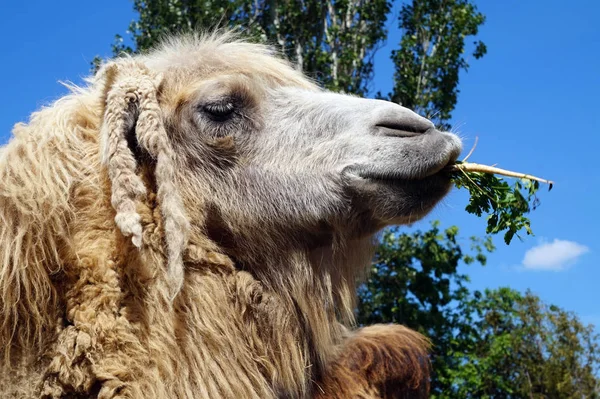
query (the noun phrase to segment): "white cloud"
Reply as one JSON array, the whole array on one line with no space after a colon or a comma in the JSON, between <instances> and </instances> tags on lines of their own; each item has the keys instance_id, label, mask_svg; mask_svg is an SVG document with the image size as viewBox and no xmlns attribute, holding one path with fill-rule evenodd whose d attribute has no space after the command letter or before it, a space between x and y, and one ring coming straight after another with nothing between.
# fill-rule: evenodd
<instances>
[{"instance_id":1,"label":"white cloud","mask_svg":"<svg viewBox=\"0 0 600 399\"><path fill-rule=\"evenodd\" d=\"M543 243L530 249L526 252L522 263L526 270L545 270L558 271L563 270L574 264L579 257L585 253L589 252L589 248L576 242L556 239L550 243Z\"/></svg>"}]
</instances>

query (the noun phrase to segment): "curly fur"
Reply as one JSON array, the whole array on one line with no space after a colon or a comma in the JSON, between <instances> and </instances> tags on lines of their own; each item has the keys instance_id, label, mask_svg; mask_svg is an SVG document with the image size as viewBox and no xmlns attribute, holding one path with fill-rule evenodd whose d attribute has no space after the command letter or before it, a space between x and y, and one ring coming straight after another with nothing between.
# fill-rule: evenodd
<instances>
[{"instance_id":1,"label":"curly fur","mask_svg":"<svg viewBox=\"0 0 600 399\"><path fill-rule=\"evenodd\" d=\"M427 397L427 342L417 334L398 326L377 326L351 332L337 320L351 324L354 284L372 255L371 238L337 237L333 246L316 254L304 251L301 238L284 237L264 244L264 250L238 256L212 238L211 232L226 228L215 223L209 199L218 195L218 180L208 182L194 175L175 148L166 126L176 117L179 105L194 89L187 78L193 73L210 77L229 65L229 74L254 75L265 86L287 85L315 91L315 86L265 47L236 41L227 35L171 40L155 53L111 61L82 89L73 87L73 93L32 115L28 124L15 125L13 138L0 153L0 397L15 398L45 397L54 398L256 398ZM213 165L222 165L232 145L225 139L212 143ZM260 239L253 226L235 236L242 243ZM250 270L240 266L251 259L261 266ZM192 72L190 64L202 60Z\"/></svg>"}]
</instances>

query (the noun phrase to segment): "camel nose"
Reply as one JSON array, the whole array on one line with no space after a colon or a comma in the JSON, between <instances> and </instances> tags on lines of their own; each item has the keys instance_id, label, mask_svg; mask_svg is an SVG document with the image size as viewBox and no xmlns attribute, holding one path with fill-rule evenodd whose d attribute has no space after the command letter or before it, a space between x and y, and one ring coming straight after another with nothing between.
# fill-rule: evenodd
<instances>
[{"instance_id":1,"label":"camel nose","mask_svg":"<svg viewBox=\"0 0 600 399\"><path fill-rule=\"evenodd\" d=\"M389 103L390 107L376 116L375 125L378 134L387 136L404 137L410 137L417 136L435 128L434 124L427 119L406 108L400 106L396 104Z\"/></svg>"}]
</instances>

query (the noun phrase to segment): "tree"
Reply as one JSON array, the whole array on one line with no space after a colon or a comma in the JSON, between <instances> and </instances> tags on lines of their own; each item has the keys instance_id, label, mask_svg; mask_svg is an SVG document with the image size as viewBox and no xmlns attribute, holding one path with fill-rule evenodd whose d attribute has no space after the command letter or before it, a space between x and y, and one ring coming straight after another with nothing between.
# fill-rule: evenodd
<instances>
[{"instance_id":1,"label":"tree","mask_svg":"<svg viewBox=\"0 0 600 399\"><path fill-rule=\"evenodd\" d=\"M463 318L461 324L464 328L454 337L463 349L452 352L454 367L445 374L443 383L448 389L435 396L441 398L557 398L600 398L600 339L591 325L586 326L574 315L555 306L545 304L529 291L524 295L508 288L501 288L496 290L486 290L484 294L476 292L469 301L464 301L461 310Z\"/></svg>"},{"instance_id":2,"label":"tree","mask_svg":"<svg viewBox=\"0 0 600 399\"><path fill-rule=\"evenodd\" d=\"M403 6L400 13L399 23L403 33L399 49L391 54L396 67L394 89L390 99L433 120L439 126L448 130L448 121L457 102L459 77L461 71L466 71L470 65L464 55L466 37L476 35L485 18L469 0L415 0ZM476 59L482 58L488 50L482 41L475 41L472 55Z\"/></svg>"},{"instance_id":3,"label":"tree","mask_svg":"<svg viewBox=\"0 0 600 399\"><path fill-rule=\"evenodd\" d=\"M359 289L358 319L361 324L399 322L421 332L432 340L433 348L431 359L434 372L431 383L433 398L600 398L600 338L594 334L593 326L584 326L576 316L555 306L545 304L529 291L524 295L506 288L491 291L470 293L466 285L468 277L458 272L459 263L486 262L485 252L495 249L489 238L484 240L471 238L472 253L465 254L458 243L458 228L454 227L441 231L436 221L430 230L400 235L396 229L386 231L373 263L373 271L366 284Z\"/></svg>"},{"instance_id":4,"label":"tree","mask_svg":"<svg viewBox=\"0 0 600 399\"><path fill-rule=\"evenodd\" d=\"M387 0L287 0L283 1L267 0L213 0L209 1L193 0L134 0L134 8L140 16L129 26L135 48L124 46L122 37L118 34L112 52L135 52L145 50L156 44L162 36L171 33L227 27L239 29L252 36L258 41L267 42L277 47L303 71L316 79L325 87L332 90L366 95L373 73L373 57L387 35L385 23L392 4Z\"/></svg>"}]
</instances>

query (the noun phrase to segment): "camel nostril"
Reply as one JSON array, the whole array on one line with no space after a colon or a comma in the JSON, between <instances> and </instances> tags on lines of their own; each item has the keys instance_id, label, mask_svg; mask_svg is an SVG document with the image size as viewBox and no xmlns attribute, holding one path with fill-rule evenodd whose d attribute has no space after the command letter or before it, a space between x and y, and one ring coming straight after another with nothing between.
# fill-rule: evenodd
<instances>
[{"instance_id":1,"label":"camel nostril","mask_svg":"<svg viewBox=\"0 0 600 399\"><path fill-rule=\"evenodd\" d=\"M375 126L380 132L387 136L408 137L412 137L420 135L425 133L429 130L433 128L433 125L419 121L404 121L400 122L392 121L388 121L384 122L378 123Z\"/></svg>"}]
</instances>

